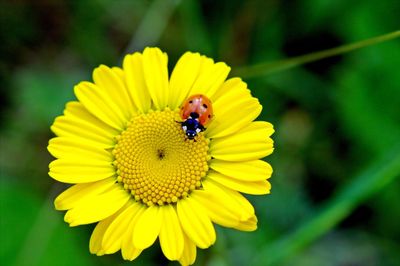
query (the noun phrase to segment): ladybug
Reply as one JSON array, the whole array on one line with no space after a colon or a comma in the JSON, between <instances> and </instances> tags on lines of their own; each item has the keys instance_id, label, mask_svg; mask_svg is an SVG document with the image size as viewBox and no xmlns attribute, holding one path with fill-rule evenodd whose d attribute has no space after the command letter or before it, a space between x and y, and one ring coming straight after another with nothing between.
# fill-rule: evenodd
<instances>
[{"instance_id":1,"label":"ladybug","mask_svg":"<svg viewBox=\"0 0 400 266\"><path fill-rule=\"evenodd\" d=\"M181 122L182 129L183 129L186 135L190 139L194 139L197 134L205 130L204 126L208 124L211 119L213 115L213 111L211 101L204 95L200 94L196 94L189 97L185 101L181 108L180 115L184 122Z\"/></svg>"}]
</instances>

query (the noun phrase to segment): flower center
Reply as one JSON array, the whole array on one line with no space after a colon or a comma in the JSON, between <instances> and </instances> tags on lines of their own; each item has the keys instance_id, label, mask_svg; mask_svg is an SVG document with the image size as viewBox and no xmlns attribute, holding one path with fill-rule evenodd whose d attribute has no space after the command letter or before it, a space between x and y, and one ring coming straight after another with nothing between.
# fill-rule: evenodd
<instances>
[{"instance_id":1,"label":"flower center","mask_svg":"<svg viewBox=\"0 0 400 266\"><path fill-rule=\"evenodd\" d=\"M168 110L156 111L134 117L128 124L128 128L117 137L117 143L113 151L115 158L114 164L117 170L118 182L122 183L125 189L131 193L136 201L140 201L150 206L154 204L162 205L177 202L179 198L185 197L192 191L201 186L201 180L208 170L208 141L201 132L194 140L189 140L185 135L180 125L178 112Z\"/></svg>"}]
</instances>

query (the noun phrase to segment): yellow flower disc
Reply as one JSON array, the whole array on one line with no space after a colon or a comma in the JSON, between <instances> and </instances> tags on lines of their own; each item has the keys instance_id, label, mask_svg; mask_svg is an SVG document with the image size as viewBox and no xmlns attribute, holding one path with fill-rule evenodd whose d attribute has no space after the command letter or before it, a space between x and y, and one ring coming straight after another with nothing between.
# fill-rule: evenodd
<instances>
[{"instance_id":1,"label":"yellow flower disc","mask_svg":"<svg viewBox=\"0 0 400 266\"><path fill-rule=\"evenodd\" d=\"M180 125L178 112L167 109L163 111L152 112L134 117L128 125L127 129L117 136L117 143L113 151L115 158L114 164L117 169L118 181L123 183L125 189L133 195L136 201L142 202L150 206L154 204L162 205L177 202L179 198L185 197L192 191L201 186L201 179L206 176L208 169L208 141L201 132L194 140L189 140L185 135Z\"/></svg>"}]
</instances>

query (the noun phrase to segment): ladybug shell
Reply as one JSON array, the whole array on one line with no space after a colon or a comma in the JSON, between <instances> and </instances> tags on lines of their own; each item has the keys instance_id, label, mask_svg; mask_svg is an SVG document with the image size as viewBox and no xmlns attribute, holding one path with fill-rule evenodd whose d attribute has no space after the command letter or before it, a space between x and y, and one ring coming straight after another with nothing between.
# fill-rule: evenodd
<instances>
[{"instance_id":1,"label":"ladybug shell","mask_svg":"<svg viewBox=\"0 0 400 266\"><path fill-rule=\"evenodd\" d=\"M205 125L209 122L213 115L213 111L211 101L204 95L200 94L196 94L191 96L187 98L183 105L182 105L180 114L182 119L188 119L191 113L196 112L199 116L198 120L200 124L204 126Z\"/></svg>"}]
</instances>

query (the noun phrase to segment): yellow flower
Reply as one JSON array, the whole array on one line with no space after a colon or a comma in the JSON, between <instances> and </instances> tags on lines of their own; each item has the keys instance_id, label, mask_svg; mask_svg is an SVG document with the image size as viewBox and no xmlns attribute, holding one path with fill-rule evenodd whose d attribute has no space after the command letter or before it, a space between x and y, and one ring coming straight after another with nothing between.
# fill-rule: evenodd
<instances>
[{"instance_id":1,"label":"yellow flower","mask_svg":"<svg viewBox=\"0 0 400 266\"><path fill-rule=\"evenodd\" d=\"M213 223L245 231L254 231L258 226L253 206L239 192L258 195L270 193L270 184L267 180L272 172L271 166L260 159L273 152L273 142L269 136L274 132L271 123L260 121L254 122L262 108L257 99L251 96L246 84L239 78L226 79L230 70L227 65L198 54L187 52L178 61L170 77L167 68L167 55L156 48L146 48L144 52L127 55L124 59L122 68L101 65L93 71L93 82L80 82L74 89L78 101L68 102L62 116L56 118L51 130L58 136L50 140L48 150L57 159L50 163L49 175L57 181L74 184L55 199L56 210L67 210L64 220L72 226L98 222L90 240L90 252L99 255L115 253L120 250L124 259L133 260L145 249L151 246L158 237L163 254L170 260L177 260L183 265L193 264L196 257L196 247L204 249L212 245L216 239ZM179 110L185 99L194 94L206 95L212 101L214 116L204 132L200 132L194 140L188 139L182 128Z\"/></svg>"}]
</instances>

